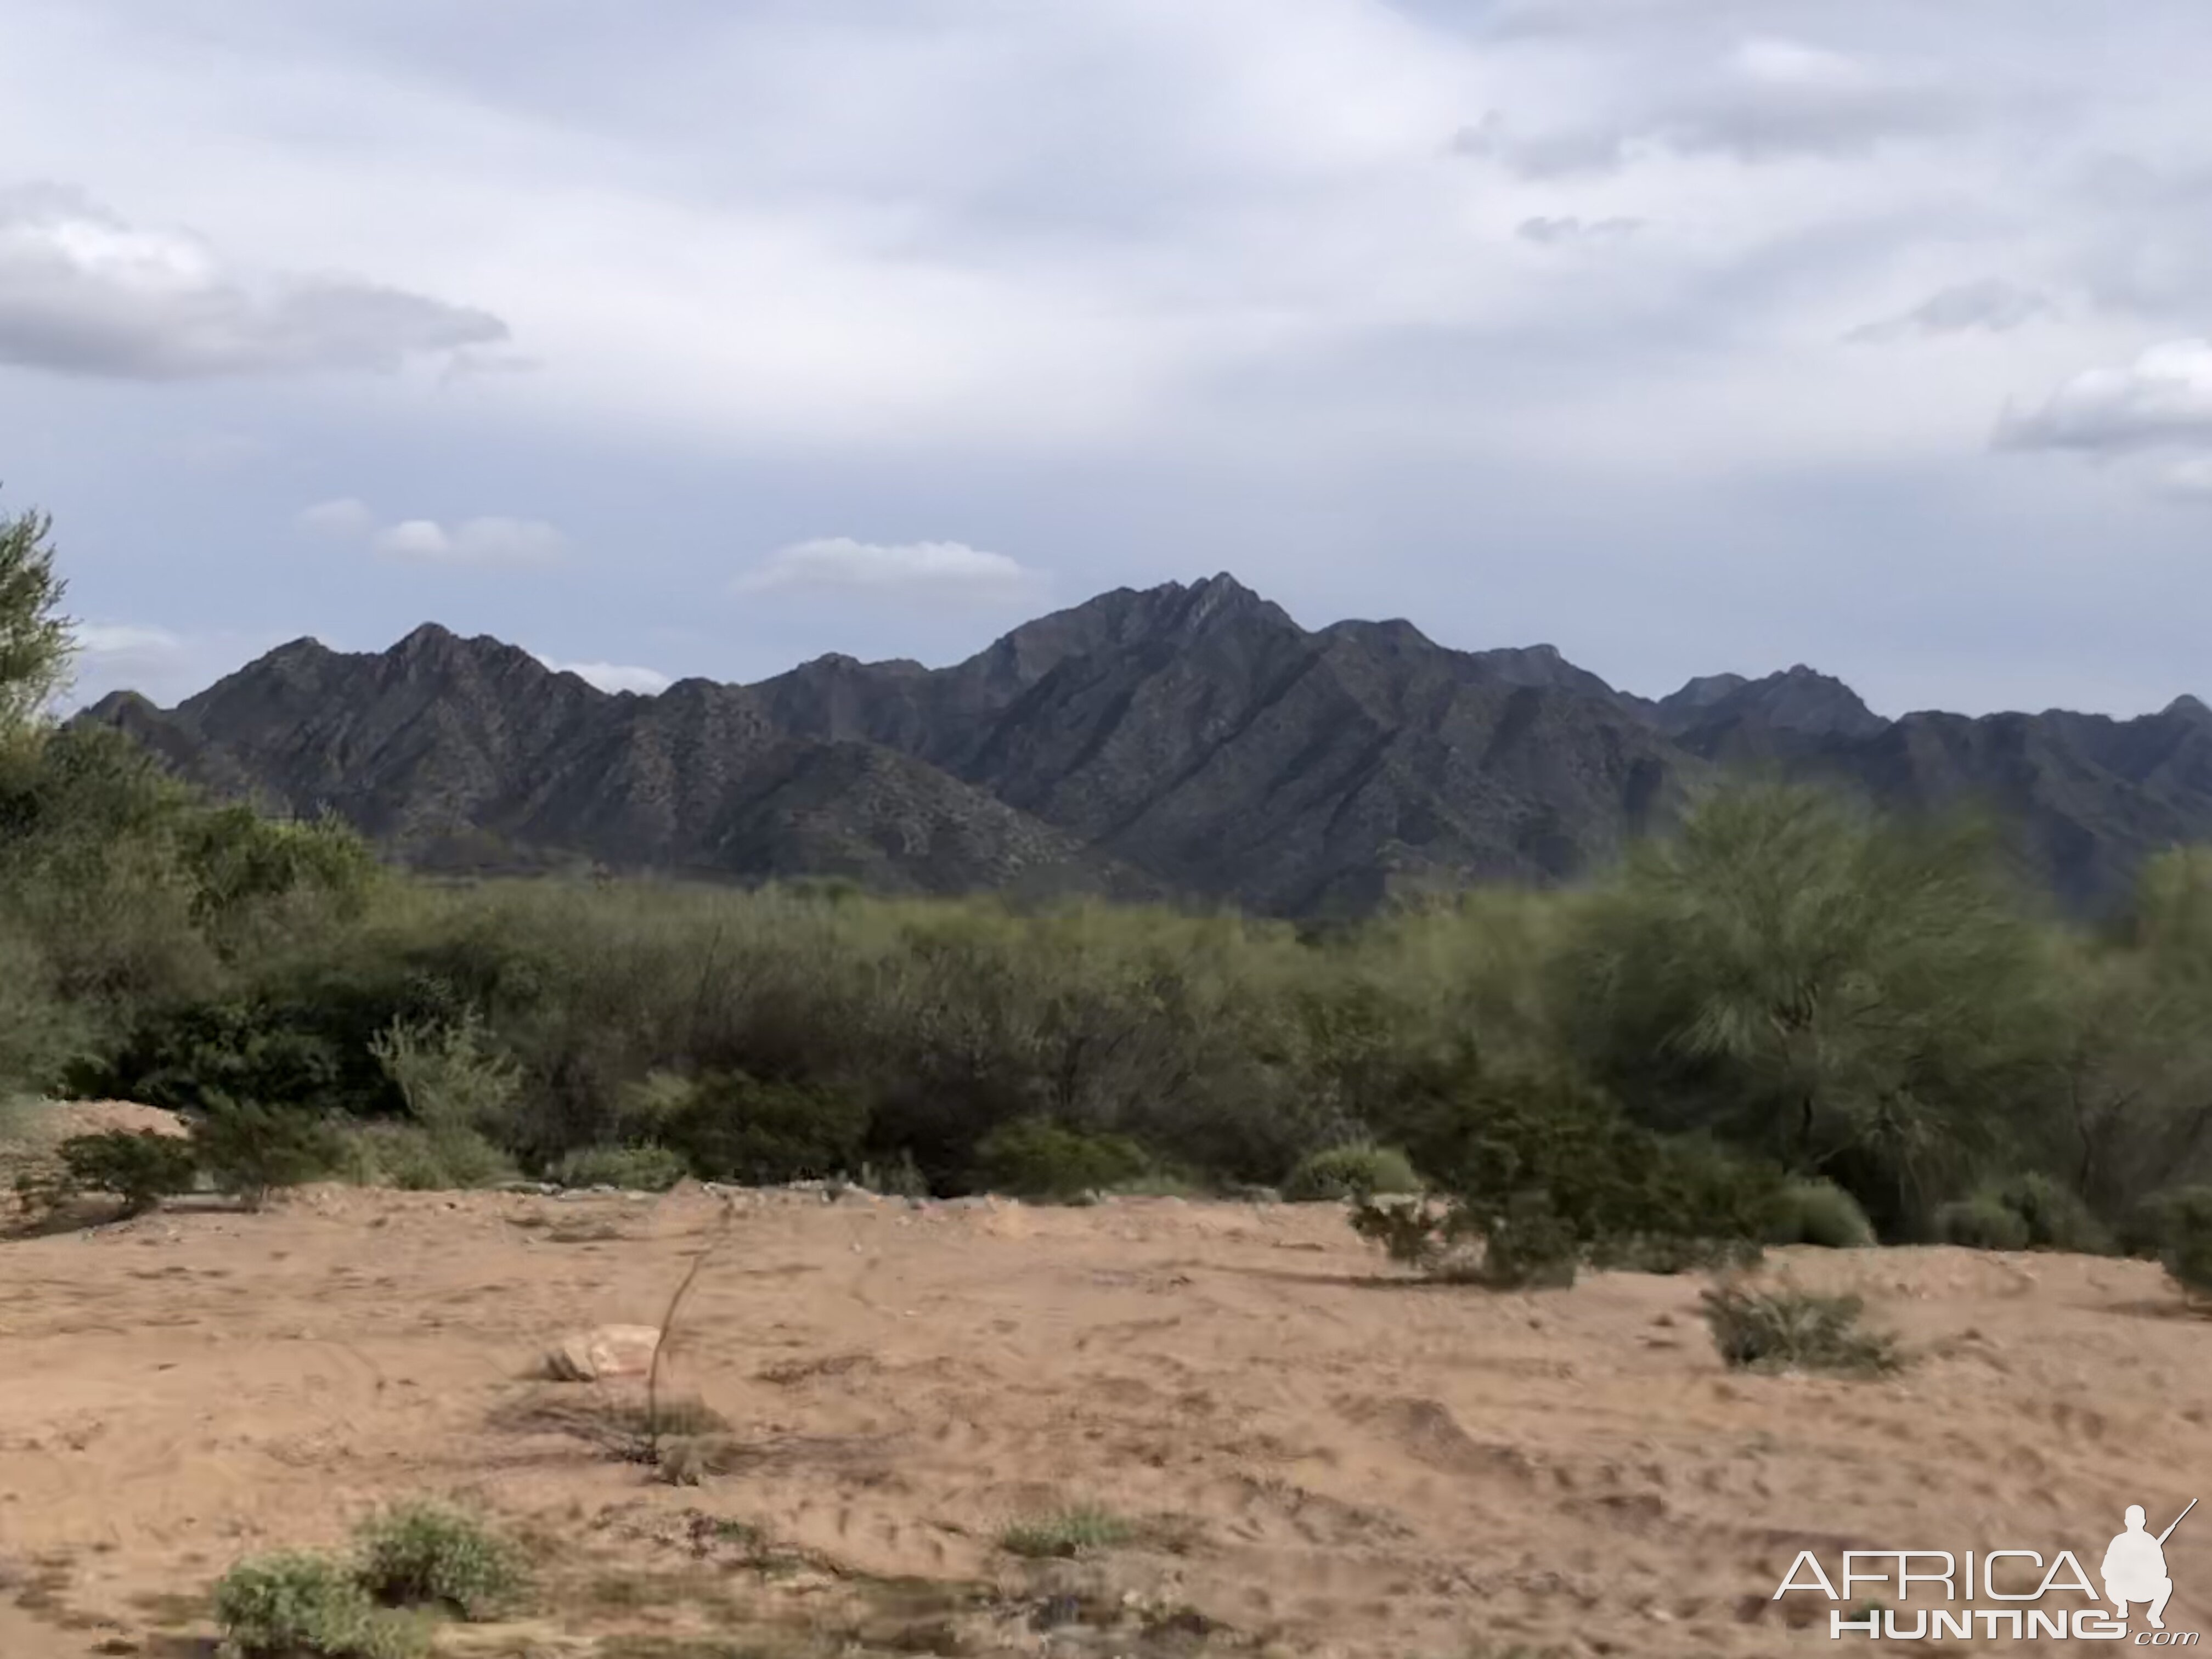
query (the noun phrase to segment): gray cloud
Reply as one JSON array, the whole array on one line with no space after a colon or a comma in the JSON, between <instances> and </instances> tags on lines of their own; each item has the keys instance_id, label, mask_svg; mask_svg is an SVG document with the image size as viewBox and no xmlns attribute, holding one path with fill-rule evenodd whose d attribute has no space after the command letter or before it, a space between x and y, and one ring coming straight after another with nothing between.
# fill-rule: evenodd
<instances>
[{"instance_id":1,"label":"gray cloud","mask_svg":"<svg viewBox=\"0 0 2212 1659\"><path fill-rule=\"evenodd\" d=\"M1913 337L1932 337L1974 331L2006 332L2054 313L2056 308L2047 296L2000 278L1988 278L1948 286L1903 314L1853 330L1844 338L1857 343L1882 343Z\"/></svg>"},{"instance_id":2,"label":"gray cloud","mask_svg":"<svg viewBox=\"0 0 2212 1659\"><path fill-rule=\"evenodd\" d=\"M253 280L231 270L199 240L174 232L137 229L77 192L51 186L0 192L0 363L78 376L156 381L336 370L390 371L410 358L501 343L509 331L496 317L393 288L337 276L278 276Z\"/></svg>"},{"instance_id":3,"label":"gray cloud","mask_svg":"<svg viewBox=\"0 0 2212 1659\"><path fill-rule=\"evenodd\" d=\"M1616 170L1647 153L1725 156L1752 164L1802 158L1848 159L1895 142L1941 136L1966 124L1975 113L1974 99L1944 79L1853 55L1788 40L1752 40L1739 43L1720 66L1674 96L1653 100L1613 120L1522 134L1496 110L1456 134L1451 148L1460 154L1496 161L1526 177L1546 178Z\"/></svg>"},{"instance_id":4,"label":"gray cloud","mask_svg":"<svg viewBox=\"0 0 2212 1659\"><path fill-rule=\"evenodd\" d=\"M1615 216L1590 220L1572 216L1537 216L1526 219L1516 228L1518 238L1544 246L1615 240L1640 230L1644 222L1634 217Z\"/></svg>"}]
</instances>

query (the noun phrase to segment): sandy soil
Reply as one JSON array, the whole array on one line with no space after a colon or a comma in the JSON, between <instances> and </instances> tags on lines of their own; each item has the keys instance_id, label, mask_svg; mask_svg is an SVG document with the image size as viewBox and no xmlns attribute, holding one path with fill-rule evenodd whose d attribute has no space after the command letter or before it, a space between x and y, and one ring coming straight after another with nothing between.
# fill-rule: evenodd
<instances>
[{"instance_id":1,"label":"sandy soil","mask_svg":"<svg viewBox=\"0 0 2212 1659\"><path fill-rule=\"evenodd\" d=\"M2186 1316L2149 1264L1931 1250L1779 1253L1771 1269L1819 1288L1855 1287L1917 1356L1893 1381L1727 1374L1696 1315L1699 1279L1598 1274L1570 1291L1510 1296L1400 1282L1329 1208L1127 1201L1079 1211L746 1194L726 1223L722 1200L693 1189L659 1200L400 1194L307 1188L264 1214L166 1212L94 1231L0 1243L0 1651L8 1659L208 1653L197 1597L241 1553L332 1543L378 1501L423 1494L483 1504L541 1540L559 1604L528 1626L447 1632L445 1651L512 1656L736 1654L708 1636L770 1619L795 1642L921 1650L1273 1650L1401 1655L1759 1655L1831 1651L1825 1601L1767 1599L1798 1549L1893 1548L2072 1547L2093 1570L2130 1502L2162 1522L2212 1483L2212 1323ZM684 1263L720 1231L672 1367L732 1427L733 1468L694 1488L667 1486L562 1426L596 1391L532 1380L544 1345L580 1324L657 1322ZM1097 1503L1139 1524L1135 1541L1073 1563L1025 1564L998 1547L1006 1523L1073 1503ZM2174 1630L2212 1628L2212 1505L2168 1544ZM1899 1651L2044 1650L1979 1638Z\"/></svg>"}]
</instances>

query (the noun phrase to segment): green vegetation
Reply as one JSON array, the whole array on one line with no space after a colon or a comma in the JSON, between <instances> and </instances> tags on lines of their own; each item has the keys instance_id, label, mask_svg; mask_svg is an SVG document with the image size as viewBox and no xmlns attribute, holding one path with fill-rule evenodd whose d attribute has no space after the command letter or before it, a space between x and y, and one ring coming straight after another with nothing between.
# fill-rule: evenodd
<instances>
[{"instance_id":1,"label":"green vegetation","mask_svg":"<svg viewBox=\"0 0 2212 1659\"><path fill-rule=\"evenodd\" d=\"M1282 1196L1289 1201L1304 1202L1349 1199L1365 1200L1381 1194L1404 1194L1420 1193L1423 1184L1407 1156L1399 1149L1356 1143L1326 1148L1307 1156L1294 1168L1282 1187Z\"/></svg>"},{"instance_id":2,"label":"green vegetation","mask_svg":"<svg viewBox=\"0 0 2212 1659\"><path fill-rule=\"evenodd\" d=\"M63 1142L57 1151L64 1170L57 1196L82 1190L110 1194L121 1200L125 1215L136 1215L153 1206L161 1198L191 1190L197 1178L198 1161L193 1145L178 1137L148 1130L136 1132L117 1131L77 1136Z\"/></svg>"},{"instance_id":3,"label":"green vegetation","mask_svg":"<svg viewBox=\"0 0 2212 1659\"><path fill-rule=\"evenodd\" d=\"M491 1618L517 1603L527 1583L526 1561L519 1547L465 1513L432 1504L413 1503L398 1505L370 1518L357 1531L359 1584L374 1599L387 1606L441 1609L470 1621Z\"/></svg>"},{"instance_id":4,"label":"green vegetation","mask_svg":"<svg viewBox=\"0 0 2212 1659\"><path fill-rule=\"evenodd\" d=\"M1703 1312L1721 1358L1730 1367L1765 1370L1806 1369L1871 1376L1896 1370L1902 1363L1892 1337L1858 1327L1863 1304L1855 1296L1823 1296L1791 1288L1759 1291L1723 1284L1703 1294Z\"/></svg>"},{"instance_id":5,"label":"green vegetation","mask_svg":"<svg viewBox=\"0 0 2212 1659\"><path fill-rule=\"evenodd\" d=\"M251 1559L234 1566L216 1588L215 1609L227 1659L416 1659L431 1650L430 1620L438 1614L482 1621L516 1609L528 1591L527 1563L520 1547L464 1512L434 1504L405 1503L372 1516L356 1528L351 1559L295 1551Z\"/></svg>"},{"instance_id":6,"label":"green vegetation","mask_svg":"<svg viewBox=\"0 0 2212 1659\"><path fill-rule=\"evenodd\" d=\"M1832 1182L1817 1178L1789 1181L1778 1195L1765 1236L1765 1243L1778 1245L1804 1244L1829 1249L1849 1249L1871 1246L1877 1242L1873 1227L1856 1199Z\"/></svg>"},{"instance_id":7,"label":"green vegetation","mask_svg":"<svg viewBox=\"0 0 2212 1659\"><path fill-rule=\"evenodd\" d=\"M655 1145L578 1148L564 1157L555 1173L564 1186L578 1188L608 1186L631 1191L667 1191L690 1173L685 1159L671 1149Z\"/></svg>"},{"instance_id":8,"label":"green vegetation","mask_svg":"<svg viewBox=\"0 0 2212 1659\"><path fill-rule=\"evenodd\" d=\"M658 881L429 883L382 867L342 825L276 820L201 798L118 732L45 719L70 643L43 519L0 519L0 1092L138 1098L190 1115L200 1168L242 1196L323 1174L442 1188L522 1174L659 1186L684 1172L724 1182L848 1181L947 1195L988 1187L1054 1200L1125 1190L1285 1188L1351 1198L1361 1226L1412 1262L1517 1285L1556 1282L1580 1262L1667 1270L1748 1258L1763 1242L1963 1241L2169 1253L2161 1197L2212 1180L2212 850L2176 849L2150 861L2130 908L2095 928L2060 924L2009 882L2005 848L1969 824L1883 817L1814 789L1753 783L1707 793L1673 832L1570 891L1473 890L1326 930L1153 908L872 899L831 884L745 890ZM1397 1187L1424 1194L1411 1208L1377 1206Z\"/></svg>"},{"instance_id":9,"label":"green vegetation","mask_svg":"<svg viewBox=\"0 0 2212 1659\"><path fill-rule=\"evenodd\" d=\"M1073 1557L1126 1544L1136 1537L1136 1528L1129 1522L1099 1506L1075 1505L1045 1516L1013 1523L1000 1532L999 1542L1006 1552L1024 1558L1042 1559Z\"/></svg>"},{"instance_id":10,"label":"green vegetation","mask_svg":"<svg viewBox=\"0 0 2212 1659\"><path fill-rule=\"evenodd\" d=\"M429 1651L428 1633L418 1620L378 1607L358 1578L341 1562L311 1553L285 1553L249 1559L233 1568L216 1587L215 1606L225 1659L416 1659Z\"/></svg>"}]
</instances>

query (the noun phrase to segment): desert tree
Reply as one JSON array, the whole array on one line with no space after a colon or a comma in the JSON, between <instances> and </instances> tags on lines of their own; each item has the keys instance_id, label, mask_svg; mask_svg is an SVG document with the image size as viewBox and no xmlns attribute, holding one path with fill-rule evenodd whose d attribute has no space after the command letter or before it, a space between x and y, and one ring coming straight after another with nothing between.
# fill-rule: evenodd
<instances>
[{"instance_id":1,"label":"desert tree","mask_svg":"<svg viewBox=\"0 0 2212 1659\"><path fill-rule=\"evenodd\" d=\"M37 725L53 699L67 685L76 647L72 623L59 611L65 585L56 571L49 517L33 509L0 518L0 740L18 736Z\"/></svg>"}]
</instances>

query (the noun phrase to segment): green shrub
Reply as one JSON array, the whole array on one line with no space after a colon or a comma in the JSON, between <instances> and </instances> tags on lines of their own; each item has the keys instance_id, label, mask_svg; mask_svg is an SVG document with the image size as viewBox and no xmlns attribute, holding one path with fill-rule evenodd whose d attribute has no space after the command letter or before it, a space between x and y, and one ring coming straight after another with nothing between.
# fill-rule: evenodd
<instances>
[{"instance_id":1,"label":"green shrub","mask_svg":"<svg viewBox=\"0 0 2212 1659\"><path fill-rule=\"evenodd\" d=\"M2112 1247L2112 1235L2094 1217L2083 1200L2075 1191L2042 1172L2029 1172L1999 1183L1995 1191L2000 1200L2021 1216L2027 1227L2028 1248L2093 1254L2108 1253Z\"/></svg>"},{"instance_id":2,"label":"green shrub","mask_svg":"<svg viewBox=\"0 0 2212 1659\"><path fill-rule=\"evenodd\" d=\"M2175 1190L2163 1195L2159 1218L2161 1263L2178 1285L2191 1297L2212 1297L2212 1188L2195 1187Z\"/></svg>"},{"instance_id":3,"label":"green shrub","mask_svg":"<svg viewBox=\"0 0 2212 1659\"><path fill-rule=\"evenodd\" d=\"M1564 1288L1573 1285L1582 1249L1572 1228L1540 1191L1517 1194L1496 1205L1474 1206L1460 1200L1391 1202L1376 1198L1355 1201L1351 1220L1355 1232L1382 1246L1392 1260L1438 1279L1498 1289Z\"/></svg>"},{"instance_id":4,"label":"green shrub","mask_svg":"<svg viewBox=\"0 0 2212 1659\"><path fill-rule=\"evenodd\" d=\"M2014 1251L2028 1249L2030 1233L2027 1220L1992 1193L1983 1193L1940 1206L1935 1216L1937 1236L1942 1242L1970 1249Z\"/></svg>"},{"instance_id":5,"label":"green shrub","mask_svg":"<svg viewBox=\"0 0 2212 1659\"><path fill-rule=\"evenodd\" d=\"M395 1506L364 1522L356 1532L360 1558L358 1581L372 1597L387 1605L447 1610L467 1620L483 1620L512 1607L525 1591L528 1565L520 1548L460 1510L415 1502Z\"/></svg>"},{"instance_id":6,"label":"green shrub","mask_svg":"<svg viewBox=\"0 0 2212 1659\"><path fill-rule=\"evenodd\" d=\"M1706 1291L1702 1297L1703 1314L1722 1358L1729 1367L1765 1370L1806 1369L1871 1376L1895 1370L1901 1364L1893 1337L1858 1328L1863 1304L1855 1296L1824 1296L1787 1287L1762 1291L1724 1284Z\"/></svg>"},{"instance_id":7,"label":"green shrub","mask_svg":"<svg viewBox=\"0 0 2212 1659\"><path fill-rule=\"evenodd\" d=\"M64 1170L64 1185L67 1189L101 1192L121 1199L125 1214L143 1213L163 1197L191 1190L197 1179L199 1159L191 1141L149 1129L131 1132L120 1130L70 1137L56 1149Z\"/></svg>"},{"instance_id":8,"label":"green shrub","mask_svg":"<svg viewBox=\"0 0 2212 1659\"><path fill-rule=\"evenodd\" d=\"M2154 1193L2140 1200L2125 1217L2118 1231L2117 1247L2128 1255L2141 1259L2159 1259L2172 1240L2177 1227L2187 1227L2187 1218L2197 1213L2212 1214L2212 1186L2183 1186Z\"/></svg>"},{"instance_id":9,"label":"green shrub","mask_svg":"<svg viewBox=\"0 0 2212 1659\"><path fill-rule=\"evenodd\" d=\"M769 1185L837 1176L860 1165L870 1115L865 1101L835 1088L758 1079L741 1071L709 1071L690 1079L658 1073L627 1093L624 1116L632 1131L673 1152L702 1179Z\"/></svg>"},{"instance_id":10,"label":"green shrub","mask_svg":"<svg viewBox=\"0 0 2212 1659\"><path fill-rule=\"evenodd\" d=\"M347 1155L340 1174L356 1185L388 1187L408 1191L475 1190L514 1176L514 1164L483 1136L468 1131L434 1134L415 1123L384 1122L364 1125L344 1133Z\"/></svg>"},{"instance_id":11,"label":"green shrub","mask_svg":"<svg viewBox=\"0 0 2212 1659\"><path fill-rule=\"evenodd\" d=\"M371 1043L371 1053L404 1099L410 1116L440 1139L481 1134L502 1124L520 1089L520 1072L512 1059L495 1048L478 1013L470 1008L451 1021L394 1019Z\"/></svg>"},{"instance_id":12,"label":"green shrub","mask_svg":"<svg viewBox=\"0 0 2212 1659\"><path fill-rule=\"evenodd\" d=\"M1148 1159L1140 1146L1121 1136L1084 1133L1038 1115L1006 1123L985 1138L977 1149L979 1182L990 1189L1035 1200L1069 1200L1133 1180L1146 1172Z\"/></svg>"},{"instance_id":13,"label":"green shrub","mask_svg":"<svg viewBox=\"0 0 2212 1659\"><path fill-rule=\"evenodd\" d=\"M610 1186L625 1190L665 1192L688 1176L689 1169L682 1156L662 1146L586 1147L570 1152L556 1169L555 1176L564 1186L573 1188Z\"/></svg>"},{"instance_id":14,"label":"green shrub","mask_svg":"<svg viewBox=\"0 0 2212 1659\"><path fill-rule=\"evenodd\" d=\"M201 1160L221 1189L258 1208L270 1191L337 1175L346 1168L349 1151L343 1133L328 1121L311 1112L246 1102L219 1101L196 1127L192 1137Z\"/></svg>"},{"instance_id":15,"label":"green shrub","mask_svg":"<svg viewBox=\"0 0 2212 1659\"><path fill-rule=\"evenodd\" d=\"M2031 1173L1984 1184L1968 1197L1942 1206L1936 1215L1938 1234L1944 1241L1972 1248L2013 1250L2033 1249L2105 1254L2112 1248L2112 1237L2075 1194L2042 1173Z\"/></svg>"},{"instance_id":16,"label":"green shrub","mask_svg":"<svg viewBox=\"0 0 2212 1659\"><path fill-rule=\"evenodd\" d=\"M428 1635L418 1621L380 1609L346 1566L325 1556L289 1552L251 1559L234 1566L216 1587L215 1615L223 1632L224 1659L412 1659L428 1651Z\"/></svg>"},{"instance_id":17,"label":"green shrub","mask_svg":"<svg viewBox=\"0 0 2212 1659\"><path fill-rule=\"evenodd\" d=\"M1419 1194L1423 1184L1406 1155L1400 1150L1363 1142L1348 1144L1316 1152L1302 1159L1284 1182L1280 1192L1286 1201L1299 1202L1367 1199L1381 1194Z\"/></svg>"},{"instance_id":18,"label":"green shrub","mask_svg":"<svg viewBox=\"0 0 2212 1659\"><path fill-rule=\"evenodd\" d=\"M1135 1536L1136 1530L1129 1522L1097 1505L1079 1505L1008 1526L1000 1534L1000 1546L1010 1553L1030 1559L1069 1558L1126 1544Z\"/></svg>"},{"instance_id":19,"label":"green shrub","mask_svg":"<svg viewBox=\"0 0 2212 1659\"><path fill-rule=\"evenodd\" d=\"M1873 1227L1855 1197L1834 1182L1820 1179L1796 1179L1786 1183L1778 1194L1764 1241L1773 1245L1806 1244L1831 1249L1869 1248L1877 1243Z\"/></svg>"}]
</instances>

